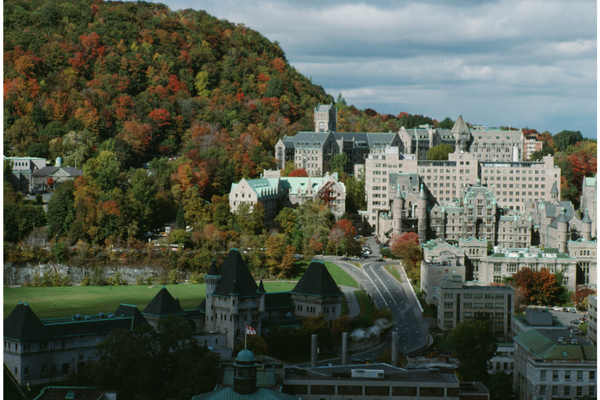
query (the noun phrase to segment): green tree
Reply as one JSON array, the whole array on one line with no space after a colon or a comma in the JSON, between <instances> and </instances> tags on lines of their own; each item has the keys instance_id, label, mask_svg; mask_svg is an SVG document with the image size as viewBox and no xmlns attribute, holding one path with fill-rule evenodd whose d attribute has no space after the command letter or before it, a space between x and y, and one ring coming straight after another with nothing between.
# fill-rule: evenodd
<instances>
[{"instance_id":1,"label":"green tree","mask_svg":"<svg viewBox=\"0 0 600 400\"><path fill-rule=\"evenodd\" d=\"M346 212L351 213L355 213L366 208L365 193L365 182L364 178L357 179L351 176L346 179Z\"/></svg>"},{"instance_id":2,"label":"green tree","mask_svg":"<svg viewBox=\"0 0 600 400\"><path fill-rule=\"evenodd\" d=\"M273 97L280 98L283 93L283 84L282 80L277 77L274 77L269 80L268 87L265 93L265 97Z\"/></svg>"},{"instance_id":3,"label":"green tree","mask_svg":"<svg viewBox=\"0 0 600 400\"><path fill-rule=\"evenodd\" d=\"M569 146L573 145L578 142L582 141L583 139L582 135L580 131L574 131L564 130L553 136L553 141L555 149L559 151L565 151Z\"/></svg>"},{"instance_id":4,"label":"green tree","mask_svg":"<svg viewBox=\"0 0 600 400\"><path fill-rule=\"evenodd\" d=\"M294 210L288 207L284 207L278 214L275 218L274 221L279 228L282 233L289 239L290 239L296 224L297 218Z\"/></svg>"},{"instance_id":5,"label":"green tree","mask_svg":"<svg viewBox=\"0 0 600 400\"><path fill-rule=\"evenodd\" d=\"M454 126L455 122L451 119L448 117L447 117L438 124L438 128L442 129L446 129L451 130Z\"/></svg>"},{"instance_id":6,"label":"green tree","mask_svg":"<svg viewBox=\"0 0 600 400\"><path fill-rule=\"evenodd\" d=\"M454 152L454 149L452 145L444 143L444 144L437 145L430 148L427 153L427 160L448 160L448 155Z\"/></svg>"},{"instance_id":7,"label":"green tree","mask_svg":"<svg viewBox=\"0 0 600 400\"><path fill-rule=\"evenodd\" d=\"M132 331L124 330L114 330L97 348L96 354L99 359L89 367L94 386L116 388L124 398L136 400L162 398L187 400L198 394L212 390L217 382L217 368L219 361L219 356L200 344L191 334L189 323L181 318L171 316L160 322L156 331L147 323Z\"/></svg>"},{"instance_id":8,"label":"green tree","mask_svg":"<svg viewBox=\"0 0 600 400\"><path fill-rule=\"evenodd\" d=\"M466 321L459 322L456 326L449 334L448 339L453 343L455 356L458 360L459 364L457 371L459 377L461 381L478 381L488 385L490 376L487 371L488 362L495 354L497 347L497 340L496 336L491 329L491 321L476 320L472 322Z\"/></svg>"},{"instance_id":9,"label":"green tree","mask_svg":"<svg viewBox=\"0 0 600 400\"><path fill-rule=\"evenodd\" d=\"M104 191L109 191L113 189L119 180L120 174L120 164L114 153L107 151L102 151L97 158L89 159L83 167L84 176L92 178Z\"/></svg>"},{"instance_id":10,"label":"green tree","mask_svg":"<svg viewBox=\"0 0 600 400\"><path fill-rule=\"evenodd\" d=\"M503 371L498 371L491 374L489 385L487 386L490 391L490 400L511 400L515 399L511 378L508 374Z\"/></svg>"},{"instance_id":11,"label":"green tree","mask_svg":"<svg viewBox=\"0 0 600 400\"><path fill-rule=\"evenodd\" d=\"M180 203L179 206L176 218L175 223L178 229L182 229L185 230L186 228L186 223L184 210L183 205L183 203Z\"/></svg>"},{"instance_id":12,"label":"green tree","mask_svg":"<svg viewBox=\"0 0 600 400\"><path fill-rule=\"evenodd\" d=\"M341 153L337 154L334 154L331 158L329 162L329 168L331 173L338 172L339 174L344 172L347 161L347 157L345 153Z\"/></svg>"}]
</instances>

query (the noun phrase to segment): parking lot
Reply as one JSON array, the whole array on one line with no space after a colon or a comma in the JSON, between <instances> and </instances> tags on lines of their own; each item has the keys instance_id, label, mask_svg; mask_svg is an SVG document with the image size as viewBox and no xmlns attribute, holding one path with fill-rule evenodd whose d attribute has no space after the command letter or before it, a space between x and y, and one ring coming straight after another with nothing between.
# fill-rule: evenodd
<instances>
[{"instance_id":1,"label":"parking lot","mask_svg":"<svg viewBox=\"0 0 600 400\"><path fill-rule=\"evenodd\" d=\"M557 311L550 309L549 310L552 314L554 316L566 327L567 327L574 324L571 324L571 321L577 319L582 319L586 313L580 312L575 313L569 312Z\"/></svg>"}]
</instances>

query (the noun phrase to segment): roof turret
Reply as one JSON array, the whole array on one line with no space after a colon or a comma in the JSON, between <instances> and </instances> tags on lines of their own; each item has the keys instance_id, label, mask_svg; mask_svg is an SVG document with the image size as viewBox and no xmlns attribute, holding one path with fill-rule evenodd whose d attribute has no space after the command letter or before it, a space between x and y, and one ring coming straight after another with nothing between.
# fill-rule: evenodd
<instances>
[{"instance_id":1,"label":"roof turret","mask_svg":"<svg viewBox=\"0 0 600 400\"><path fill-rule=\"evenodd\" d=\"M216 260L213 258L212 262L208 271L207 276L220 276L218 268L216 264Z\"/></svg>"},{"instance_id":2,"label":"roof turret","mask_svg":"<svg viewBox=\"0 0 600 400\"><path fill-rule=\"evenodd\" d=\"M427 199L427 197L424 190L424 186L422 182L421 184L420 191L418 197L418 199Z\"/></svg>"},{"instance_id":3,"label":"roof turret","mask_svg":"<svg viewBox=\"0 0 600 400\"><path fill-rule=\"evenodd\" d=\"M470 131L462 116L463 115L459 115L452 129L452 134L470 133Z\"/></svg>"},{"instance_id":4,"label":"roof turret","mask_svg":"<svg viewBox=\"0 0 600 400\"><path fill-rule=\"evenodd\" d=\"M266 293L266 290L265 290L262 278L261 278L258 289L257 290L258 293Z\"/></svg>"},{"instance_id":5,"label":"roof turret","mask_svg":"<svg viewBox=\"0 0 600 400\"><path fill-rule=\"evenodd\" d=\"M550 194L554 194L558 195L559 194L556 184L556 182L554 182L550 192Z\"/></svg>"},{"instance_id":6,"label":"roof turret","mask_svg":"<svg viewBox=\"0 0 600 400\"><path fill-rule=\"evenodd\" d=\"M587 207L584 212L583 218L582 219L582 223L592 224L592 221L589 216Z\"/></svg>"}]
</instances>

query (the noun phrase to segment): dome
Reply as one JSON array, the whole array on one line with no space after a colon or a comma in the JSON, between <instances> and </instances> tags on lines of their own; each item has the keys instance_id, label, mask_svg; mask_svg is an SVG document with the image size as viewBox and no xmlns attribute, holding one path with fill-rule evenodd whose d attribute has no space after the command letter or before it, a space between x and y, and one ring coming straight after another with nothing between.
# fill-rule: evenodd
<instances>
[{"instance_id":1,"label":"dome","mask_svg":"<svg viewBox=\"0 0 600 400\"><path fill-rule=\"evenodd\" d=\"M239 352L236 358L236 361L243 362L255 362L256 360L254 355L251 351L247 349L243 349L243 350Z\"/></svg>"}]
</instances>

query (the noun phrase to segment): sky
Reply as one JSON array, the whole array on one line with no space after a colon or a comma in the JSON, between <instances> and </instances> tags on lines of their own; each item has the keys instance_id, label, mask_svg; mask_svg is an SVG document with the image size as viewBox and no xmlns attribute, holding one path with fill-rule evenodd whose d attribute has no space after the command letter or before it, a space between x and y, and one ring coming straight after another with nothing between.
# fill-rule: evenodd
<instances>
[{"instance_id":1,"label":"sky","mask_svg":"<svg viewBox=\"0 0 600 400\"><path fill-rule=\"evenodd\" d=\"M593 0L535 0L527 1L505 0L451 0L385 1L366 2L333 0L326 1L161 0L174 11L180 9L203 9L215 17L244 25L279 43L289 63L336 98L340 92L347 102L360 109L371 108L380 113L397 115L401 112L424 115L439 120L449 117L454 121L460 114L469 123L491 127L531 128L555 134L563 130L579 130L584 137L597 138L597 3Z\"/></svg>"}]
</instances>

